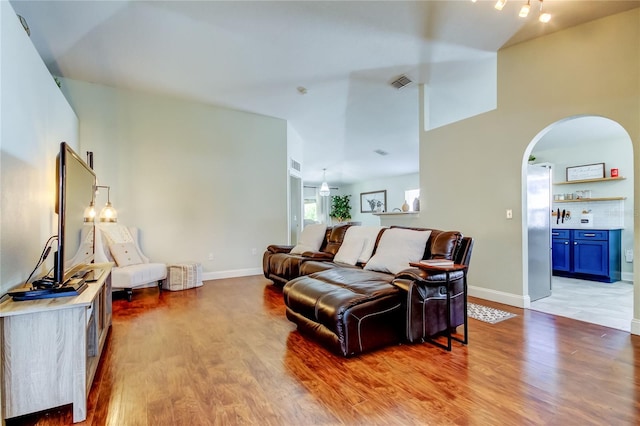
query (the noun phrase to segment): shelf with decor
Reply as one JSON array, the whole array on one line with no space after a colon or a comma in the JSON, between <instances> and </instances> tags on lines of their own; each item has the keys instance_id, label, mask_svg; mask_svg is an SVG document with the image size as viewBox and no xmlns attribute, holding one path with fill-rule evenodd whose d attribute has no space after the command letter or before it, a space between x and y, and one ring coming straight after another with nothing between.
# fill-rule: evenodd
<instances>
[{"instance_id":1,"label":"shelf with decor","mask_svg":"<svg viewBox=\"0 0 640 426\"><path fill-rule=\"evenodd\" d=\"M624 200L627 198L625 197L601 197L599 198L583 198L567 200L553 200L554 203L566 203L587 202L610 201Z\"/></svg>"},{"instance_id":2,"label":"shelf with decor","mask_svg":"<svg viewBox=\"0 0 640 426\"><path fill-rule=\"evenodd\" d=\"M624 180L627 178L623 177L603 177L605 178L600 178L586 179L570 181L556 182L555 181L554 185L579 184L590 183L598 182L615 181Z\"/></svg>"},{"instance_id":3,"label":"shelf with decor","mask_svg":"<svg viewBox=\"0 0 640 426\"><path fill-rule=\"evenodd\" d=\"M384 216L403 215L415 215L419 214L419 211L412 211L408 212L383 212L373 213L373 215L378 216Z\"/></svg>"}]
</instances>

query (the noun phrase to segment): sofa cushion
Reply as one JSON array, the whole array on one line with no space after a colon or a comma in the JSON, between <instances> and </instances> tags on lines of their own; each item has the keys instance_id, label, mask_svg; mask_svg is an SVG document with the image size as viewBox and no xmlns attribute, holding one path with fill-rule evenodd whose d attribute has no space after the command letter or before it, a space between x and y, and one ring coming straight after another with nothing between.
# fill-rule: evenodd
<instances>
[{"instance_id":1,"label":"sofa cushion","mask_svg":"<svg viewBox=\"0 0 640 426\"><path fill-rule=\"evenodd\" d=\"M375 253L367 263L363 269L395 274L410 267L409 263L419 261L422 257L425 251L425 246L432 231L419 231L407 229L396 228L392 228L384 231L381 237Z\"/></svg>"},{"instance_id":2,"label":"sofa cushion","mask_svg":"<svg viewBox=\"0 0 640 426\"><path fill-rule=\"evenodd\" d=\"M342 243L334 261L354 265L357 263L366 263L372 255L380 231L386 228L380 226L352 226L347 230ZM359 248L359 252L356 256L355 260L351 259Z\"/></svg>"},{"instance_id":3,"label":"sofa cushion","mask_svg":"<svg viewBox=\"0 0 640 426\"><path fill-rule=\"evenodd\" d=\"M112 288L122 289L123 288L132 288L144 286L155 286L157 282L166 278L167 274L167 266L162 263L146 263L142 264L132 265L125 268L113 268L111 274Z\"/></svg>"},{"instance_id":4,"label":"sofa cushion","mask_svg":"<svg viewBox=\"0 0 640 426\"><path fill-rule=\"evenodd\" d=\"M307 251L318 251L322 244L325 236L326 228L327 228L325 224L312 224L304 227L297 245L291 250L290 254L301 254Z\"/></svg>"},{"instance_id":5,"label":"sofa cushion","mask_svg":"<svg viewBox=\"0 0 640 426\"><path fill-rule=\"evenodd\" d=\"M109 250L115 261L118 267L123 267L143 263L143 262L137 251L136 245L132 242L128 242L124 243L114 243L109 245Z\"/></svg>"},{"instance_id":6,"label":"sofa cushion","mask_svg":"<svg viewBox=\"0 0 640 426\"><path fill-rule=\"evenodd\" d=\"M331 255L331 259L336 255L342 244L346 234L351 227L351 224L341 224L331 228L326 240L326 244L320 248L320 250Z\"/></svg>"},{"instance_id":7,"label":"sofa cushion","mask_svg":"<svg viewBox=\"0 0 640 426\"><path fill-rule=\"evenodd\" d=\"M431 258L435 259L440 258L452 260L455 258L456 252L460 245L460 241L462 240L462 233L455 231L444 231L433 235L430 248Z\"/></svg>"},{"instance_id":8,"label":"sofa cushion","mask_svg":"<svg viewBox=\"0 0 640 426\"><path fill-rule=\"evenodd\" d=\"M335 256L333 260L334 262L351 265L355 265L359 258L362 251L365 240L356 238L349 238L349 232L348 230L343 242ZM354 229L353 227L349 229Z\"/></svg>"}]
</instances>

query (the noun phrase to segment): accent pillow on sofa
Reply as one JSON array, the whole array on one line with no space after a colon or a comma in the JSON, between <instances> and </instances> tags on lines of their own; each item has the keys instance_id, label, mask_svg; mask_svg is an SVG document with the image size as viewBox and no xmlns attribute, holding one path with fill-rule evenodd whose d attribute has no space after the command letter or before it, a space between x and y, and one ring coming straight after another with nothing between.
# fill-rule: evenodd
<instances>
[{"instance_id":1,"label":"accent pillow on sofa","mask_svg":"<svg viewBox=\"0 0 640 426\"><path fill-rule=\"evenodd\" d=\"M363 247L366 242L366 239L354 238L348 238L349 232L353 227L348 230L342 243L340 247L333 260L334 262L347 264L352 265L356 264L362 251Z\"/></svg>"},{"instance_id":2,"label":"accent pillow on sofa","mask_svg":"<svg viewBox=\"0 0 640 426\"><path fill-rule=\"evenodd\" d=\"M370 258L372 254L378 234L385 227L379 226L353 226L346 230L344 239L334 259L335 262L346 263L354 266L357 262L366 263Z\"/></svg>"},{"instance_id":3,"label":"accent pillow on sofa","mask_svg":"<svg viewBox=\"0 0 640 426\"><path fill-rule=\"evenodd\" d=\"M324 239L326 231L326 224L312 224L304 227L297 245L291 250L290 254L301 254L307 251L318 251L320 248Z\"/></svg>"},{"instance_id":4,"label":"accent pillow on sofa","mask_svg":"<svg viewBox=\"0 0 640 426\"><path fill-rule=\"evenodd\" d=\"M375 255L365 265L364 269L395 274L410 267L409 262L417 262L422 259L431 231L421 231L395 228L391 228L384 231L378 244Z\"/></svg>"},{"instance_id":5,"label":"accent pillow on sofa","mask_svg":"<svg viewBox=\"0 0 640 426\"><path fill-rule=\"evenodd\" d=\"M117 243L109 245L109 249L118 267L123 267L138 264L142 264L143 262L137 251L135 244L132 242L125 243Z\"/></svg>"}]
</instances>

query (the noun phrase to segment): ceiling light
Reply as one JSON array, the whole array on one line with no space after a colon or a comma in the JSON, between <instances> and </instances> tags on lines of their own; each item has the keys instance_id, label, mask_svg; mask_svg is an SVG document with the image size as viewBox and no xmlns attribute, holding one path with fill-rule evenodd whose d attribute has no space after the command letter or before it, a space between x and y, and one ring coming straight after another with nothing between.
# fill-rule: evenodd
<instances>
[{"instance_id":1,"label":"ceiling light","mask_svg":"<svg viewBox=\"0 0 640 426\"><path fill-rule=\"evenodd\" d=\"M494 8L501 11L504 7L507 1L508 0L498 0L495 5Z\"/></svg>"},{"instance_id":2,"label":"ceiling light","mask_svg":"<svg viewBox=\"0 0 640 426\"><path fill-rule=\"evenodd\" d=\"M319 195L325 197L330 195L330 190L326 180L326 169L327 168L323 169L323 181L320 188L319 193Z\"/></svg>"},{"instance_id":3,"label":"ceiling light","mask_svg":"<svg viewBox=\"0 0 640 426\"><path fill-rule=\"evenodd\" d=\"M523 18L526 18L528 15L530 11L530 0L528 0L527 3L528 4L523 5L519 13L519 16Z\"/></svg>"},{"instance_id":4,"label":"ceiling light","mask_svg":"<svg viewBox=\"0 0 640 426\"><path fill-rule=\"evenodd\" d=\"M550 21L551 17L551 15L550 14L543 11L543 0L540 0L540 12L539 21L543 23L547 23Z\"/></svg>"}]
</instances>

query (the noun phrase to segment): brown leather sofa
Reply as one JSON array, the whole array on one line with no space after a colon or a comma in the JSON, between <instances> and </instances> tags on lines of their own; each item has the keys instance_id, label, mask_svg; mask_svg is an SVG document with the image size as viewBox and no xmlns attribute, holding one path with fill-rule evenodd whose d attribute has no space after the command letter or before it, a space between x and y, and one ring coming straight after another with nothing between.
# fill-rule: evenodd
<instances>
[{"instance_id":1,"label":"brown leather sofa","mask_svg":"<svg viewBox=\"0 0 640 426\"><path fill-rule=\"evenodd\" d=\"M331 261L339 249L347 230L352 225L348 224L328 227L325 233L325 237L319 250L317 251L308 251L301 254L291 254L290 252L294 246L290 245L269 245L263 256L263 270L264 276L278 286L282 286L288 281L301 275L300 270L301 265L308 261Z\"/></svg>"},{"instance_id":2,"label":"brown leather sofa","mask_svg":"<svg viewBox=\"0 0 640 426\"><path fill-rule=\"evenodd\" d=\"M409 268L397 274L364 270L357 266L343 266L329 261L321 262L311 260L301 263L299 273L306 274L286 282L283 288L287 318L296 324L300 332L317 340L332 351L343 356L351 356L402 341L412 342L425 340L447 331L445 273L429 274L419 268ZM434 258L446 258L468 266L474 241L458 232L430 229L431 234L426 244L423 259ZM451 288L451 326L453 330L464 322L463 272L455 272L450 274Z\"/></svg>"}]
</instances>

